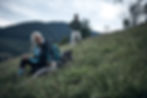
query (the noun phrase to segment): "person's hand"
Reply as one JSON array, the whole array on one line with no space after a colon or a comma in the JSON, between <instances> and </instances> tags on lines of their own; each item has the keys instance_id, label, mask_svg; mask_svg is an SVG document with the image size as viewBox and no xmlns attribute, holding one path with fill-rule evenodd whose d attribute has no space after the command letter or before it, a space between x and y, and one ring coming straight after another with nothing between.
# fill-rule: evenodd
<instances>
[{"instance_id":1,"label":"person's hand","mask_svg":"<svg viewBox=\"0 0 147 98\"><path fill-rule=\"evenodd\" d=\"M58 69L57 68L57 62L53 61L51 63L52 70Z\"/></svg>"},{"instance_id":2,"label":"person's hand","mask_svg":"<svg viewBox=\"0 0 147 98\"><path fill-rule=\"evenodd\" d=\"M53 61L51 63L52 66L57 66L57 62Z\"/></svg>"}]
</instances>

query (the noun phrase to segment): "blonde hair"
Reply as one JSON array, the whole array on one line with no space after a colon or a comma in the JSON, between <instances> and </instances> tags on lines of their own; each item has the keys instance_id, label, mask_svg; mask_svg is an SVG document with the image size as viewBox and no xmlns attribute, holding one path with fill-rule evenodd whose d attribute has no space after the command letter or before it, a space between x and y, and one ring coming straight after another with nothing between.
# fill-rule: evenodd
<instances>
[{"instance_id":1,"label":"blonde hair","mask_svg":"<svg viewBox=\"0 0 147 98\"><path fill-rule=\"evenodd\" d=\"M42 34L40 34L42 33L38 31L34 31L31 35L31 39L32 47L30 48L34 48L37 44L35 40L36 37L40 37L41 41L44 42L44 38Z\"/></svg>"}]
</instances>

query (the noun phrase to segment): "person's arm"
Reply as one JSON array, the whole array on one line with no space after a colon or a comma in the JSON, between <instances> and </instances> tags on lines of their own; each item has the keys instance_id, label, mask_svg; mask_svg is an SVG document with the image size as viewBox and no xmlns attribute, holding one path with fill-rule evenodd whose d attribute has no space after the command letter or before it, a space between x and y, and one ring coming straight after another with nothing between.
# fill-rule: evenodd
<instances>
[{"instance_id":1,"label":"person's arm","mask_svg":"<svg viewBox=\"0 0 147 98\"><path fill-rule=\"evenodd\" d=\"M61 59L61 55L60 50L58 47L59 46L53 45L52 48L52 53L53 51L52 58L54 61L57 61Z\"/></svg>"},{"instance_id":2,"label":"person's arm","mask_svg":"<svg viewBox=\"0 0 147 98\"><path fill-rule=\"evenodd\" d=\"M38 62L38 57L40 54L40 50L38 47L34 48L33 55L33 56L29 58L30 62L34 63L35 64L39 63Z\"/></svg>"}]
</instances>

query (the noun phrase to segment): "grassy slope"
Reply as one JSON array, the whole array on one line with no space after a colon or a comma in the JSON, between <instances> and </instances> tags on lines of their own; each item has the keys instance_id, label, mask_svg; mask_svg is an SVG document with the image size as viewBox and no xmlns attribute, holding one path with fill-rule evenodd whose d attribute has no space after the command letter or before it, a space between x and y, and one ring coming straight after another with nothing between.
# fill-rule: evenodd
<instances>
[{"instance_id":1,"label":"grassy slope","mask_svg":"<svg viewBox=\"0 0 147 98\"><path fill-rule=\"evenodd\" d=\"M108 97L115 98L143 98L147 97L147 78L146 74L147 70L147 44L146 46L147 38L147 25L139 27L122 32L117 33L108 35L104 35L100 37L96 38L92 38L82 42L74 48L74 61L65 68L61 69L56 72L40 78L36 79L24 84L23 80L24 81L28 80L28 77L21 78L17 78L15 75L17 71L18 63L19 59L9 61L1 64L0 69L0 97L3 98L62 98L110 98Z\"/></svg>"}]
</instances>

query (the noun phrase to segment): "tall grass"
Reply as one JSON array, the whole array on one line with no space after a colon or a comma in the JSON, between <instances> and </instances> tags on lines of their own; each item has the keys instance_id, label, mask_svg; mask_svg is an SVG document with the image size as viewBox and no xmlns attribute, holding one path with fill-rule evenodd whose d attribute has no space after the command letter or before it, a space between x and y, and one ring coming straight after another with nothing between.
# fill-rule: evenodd
<instances>
[{"instance_id":1,"label":"tall grass","mask_svg":"<svg viewBox=\"0 0 147 98\"><path fill-rule=\"evenodd\" d=\"M147 58L146 54L147 48L146 41L147 43L147 25L142 26L138 27L129 30L107 35L103 35L99 37L95 38L90 38L80 43L73 49L74 53L74 60L68 64L63 68L58 70L55 72L39 78L33 80L27 83L24 82L32 77L16 77L17 68L19 63L19 59L9 61L1 64L0 69L0 97L3 98L147 98L147 79L146 75L147 69ZM63 50L69 48L69 46L63 48ZM20 84L25 83L24 86Z\"/></svg>"}]
</instances>

